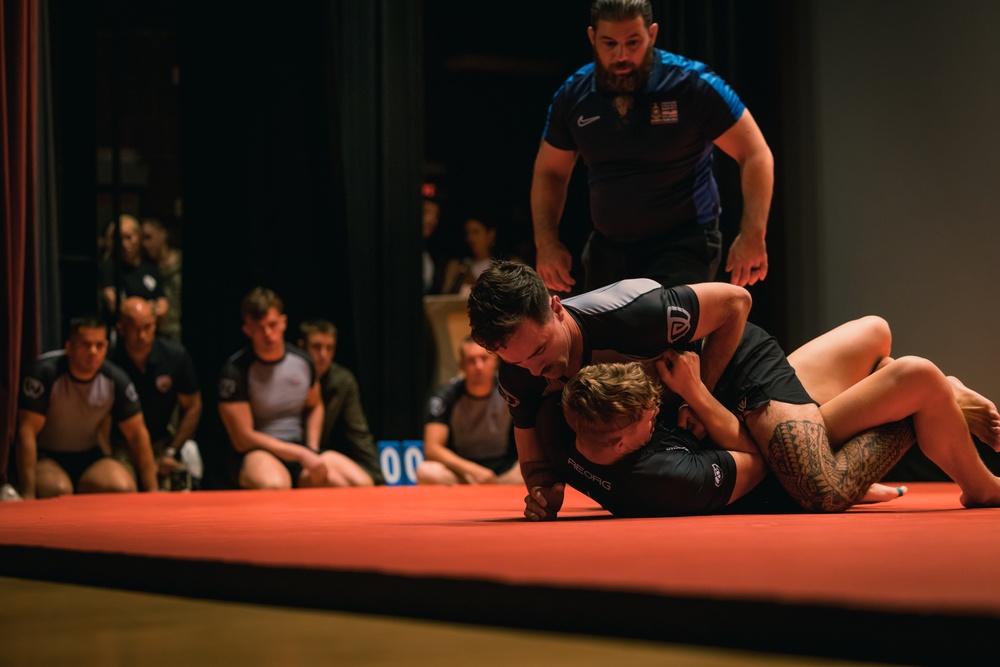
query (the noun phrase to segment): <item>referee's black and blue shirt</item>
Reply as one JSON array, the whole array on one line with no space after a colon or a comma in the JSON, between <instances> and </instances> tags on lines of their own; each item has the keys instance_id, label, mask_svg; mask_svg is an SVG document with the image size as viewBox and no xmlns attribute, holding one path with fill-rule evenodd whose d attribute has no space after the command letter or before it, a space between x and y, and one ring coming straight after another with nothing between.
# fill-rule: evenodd
<instances>
[{"instance_id":1,"label":"referee's black and blue shirt","mask_svg":"<svg viewBox=\"0 0 1000 667\"><path fill-rule=\"evenodd\" d=\"M554 94L543 135L544 140L557 149L579 152L588 169L591 211L594 227L602 235L618 241L635 241L662 234L688 222L705 223L718 217L722 206L712 170L713 141L734 125L746 108L728 84L704 64L654 48L654 64L646 89L631 96L631 108L623 118L615 107L615 94L598 88L593 62L576 71Z\"/></svg>"}]
</instances>

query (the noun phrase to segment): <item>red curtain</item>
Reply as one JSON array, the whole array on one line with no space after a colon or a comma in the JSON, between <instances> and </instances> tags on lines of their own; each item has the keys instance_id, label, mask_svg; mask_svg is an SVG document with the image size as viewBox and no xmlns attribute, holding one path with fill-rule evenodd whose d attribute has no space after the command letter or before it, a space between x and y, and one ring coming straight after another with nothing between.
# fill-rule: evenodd
<instances>
[{"instance_id":1,"label":"red curtain","mask_svg":"<svg viewBox=\"0 0 1000 667\"><path fill-rule=\"evenodd\" d=\"M36 178L37 58L37 0L0 0L0 40L0 70L3 74L0 92L0 161L3 195L3 235L0 279L3 292L3 322L0 326L0 354L3 360L0 381L0 402L3 406L2 418L3 439L0 443L0 478L6 479L8 459L16 424L16 408L25 326L25 305L29 288L36 291L38 282L29 276L35 265L30 258L34 247ZM30 309L28 316L35 317L36 309ZM29 325L29 330L36 330L37 326Z\"/></svg>"}]
</instances>

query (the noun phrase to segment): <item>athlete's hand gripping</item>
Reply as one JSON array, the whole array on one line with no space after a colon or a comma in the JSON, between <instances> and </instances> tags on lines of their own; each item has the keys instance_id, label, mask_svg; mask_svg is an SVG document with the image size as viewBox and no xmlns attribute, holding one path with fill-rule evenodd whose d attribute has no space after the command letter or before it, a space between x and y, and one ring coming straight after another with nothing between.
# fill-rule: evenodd
<instances>
[{"instance_id":1,"label":"athlete's hand gripping","mask_svg":"<svg viewBox=\"0 0 1000 667\"><path fill-rule=\"evenodd\" d=\"M525 505L524 516L528 519L534 521L546 521L555 520L564 500L565 484L560 482L549 487L533 486L525 497Z\"/></svg>"}]
</instances>

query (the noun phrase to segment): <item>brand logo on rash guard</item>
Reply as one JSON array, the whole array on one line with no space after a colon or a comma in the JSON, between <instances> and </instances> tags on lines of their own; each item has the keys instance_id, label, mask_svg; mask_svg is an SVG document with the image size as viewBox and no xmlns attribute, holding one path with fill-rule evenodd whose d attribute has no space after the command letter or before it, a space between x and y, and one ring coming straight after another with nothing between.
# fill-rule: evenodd
<instances>
[{"instance_id":1,"label":"brand logo on rash guard","mask_svg":"<svg viewBox=\"0 0 1000 667\"><path fill-rule=\"evenodd\" d=\"M599 120L600 116L598 115L586 118L585 119L582 115L578 117L577 124L580 127L584 127L598 120Z\"/></svg>"},{"instance_id":2,"label":"brand logo on rash guard","mask_svg":"<svg viewBox=\"0 0 1000 667\"><path fill-rule=\"evenodd\" d=\"M567 463L586 479L596 483L606 490L610 491L613 488L610 482L599 477L587 470L581 465L571 458L567 458Z\"/></svg>"},{"instance_id":3,"label":"brand logo on rash guard","mask_svg":"<svg viewBox=\"0 0 1000 667\"><path fill-rule=\"evenodd\" d=\"M221 399L228 399L234 395L236 391L236 384L234 380L225 378L219 380L218 389L218 393Z\"/></svg>"},{"instance_id":4,"label":"brand logo on rash guard","mask_svg":"<svg viewBox=\"0 0 1000 667\"><path fill-rule=\"evenodd\" d=\"M498 384L498 390L500 394L506 402L509 408L517 408L520 404L520 400L515 396L507 392L503 387L504 386Z\"/></svg>"},{"instance_id":5,"label":"brand logo on rash guard","mask_svg":"<svg viewBox=\"0 0 1000 667\"><path fill-rule=\"evenodd\" d=\"M686 309L676 306L667 306L667 337L669 343L677 342L687 335L691 328L691 318L690 314Z\"/></svg>"},{"instance_id":6,"label":"brand logo on rash guard","mask_svg":"<svg viewBox=\"0 0 1000 667\"><path fill-rule=\"evenodd\" d=\"M45 391L45 385L40 381L31 377L26 377L23 384L23 391L26 396L31 399L37 399L43 395Z\"/></svg>"},{"instance_id":7,"label":"brand logo on rash guard","mask_svg":"<svg viewBox=\"0 0 1000 667\"><path fill-rule=\"evenodd\" d=\"M168 375L161 375L156 378L155 385L158 390L162 393L168 393L172 387L172 378Z\"/></svg>"},{"instance_id":8,"label":"brand logo on rash guard","mask_svg":"<svg viewBox=\"0 0 1000 667\"><path fill-rule=\"evenodd\" d=\"M440 417L446 412L446 404L439 396L433 396L429 402L429 411L432 416L436 417Z\"/></svg>"}]
</instances>

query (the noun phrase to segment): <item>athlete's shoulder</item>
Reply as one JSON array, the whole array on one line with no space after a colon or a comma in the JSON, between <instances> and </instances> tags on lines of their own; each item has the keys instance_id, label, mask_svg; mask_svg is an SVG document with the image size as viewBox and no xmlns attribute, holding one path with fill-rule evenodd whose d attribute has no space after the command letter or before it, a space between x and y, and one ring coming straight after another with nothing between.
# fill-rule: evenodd
<instances>
[{"instance_id":1,"label":"athlete's shoulder","mask_svg":"<svg viewBox=\"0 0 1000 667\"><path fill-rule=\"evenodd\" d=\"M250 346L245 346L228 357L224 365L225 366L232 366L245 367L252 363L254 356Z\"/></svg>"},{"instance_id":2,"label":"athlete's shoulder","mask_svg":"<svg viewBox=\"0 0 1000 667\"><path fill-rule=\"evenodd\" d=\"M465 392L465 378L458 377L439 385L428 401L427 409L428 413L433 420L443 419L450 412L458 400Z\"/></svg>"},{"instance_id":3,"label":"athlete's shoulder","mask_svg":"<svg viewBox=\"0 0 1000 667\"><path fill-rule=\"evenodd\" d=\"M183 358L189 356L187 349L181 342L158 336L154 340L154 349L157 348L167 357L172 359Z\"/></svg>"},{"instance_id":4,"label":"athlete's shoulder","mask_svg":"<svg viewBox=\"0 0 1000 667\"><path fill-rule=\"evenodd\" d=\"M42 354L35 359L27 368L26 373L39 379L53 379L57 376L68 371L68 360L64 350L53 350Z\"/></svg>"},{"instance_id":5,"label":"athlete's shoulder","mask_svg":"<svg viewBox=\"0 0 1000 667\"><path fill-rule=\"evenodd\" d=\"M111 379L117 384L124 386L131 384L132 380L125 370L112 361L106 359L100 368L99 373Z\"/></svg>"},{"instance_id":6,"label":"athlete's shoulder","mask_svg":"<svg viewBox=\"0 0 1000 667\"><path fill-rule=\"evenodd\" d=\"M464 377L455 377L447 382L440 384L434 393L435 396L450 404L455 402L459 396L465 393L466 381Z\"/></svg>"},{"instance_id":7,"label":"athlete's shoulder","mask_svg":"<svg viewBox=\"0 0 1000 667\"><path fill-rule=\"evenodd\" d=\"M684 56L658 48L654 50L654 61L664 68L673 68L686 72L692 72L699 74L706 71L710 71L710 68L704 63Z\"/></svg>"},{"instance_id":8,"label":"athlete's shoulder","mask_svg":"<svg viewBox=\"0 0 1000 667\"><path fill-rule=\"evenodd\" d=\"M581 313L596 313L610 311L624 306L646 294L662 290L662 285L654 280L643 278L620 281L607 286L566 299L563 304Z\"/></svg>"},{"instance_id":9,"label":"athlete's shoulder","mask_svg":"<svg viewBox=\"0 0 1000 667\"><path fill-rule=\"evenodd\" d=\"M314 365L311 357L308 353L297 346L286 342L285 346L286 354L293 358L304 362L312 368Z\"/></svg>"}]
</instances>

